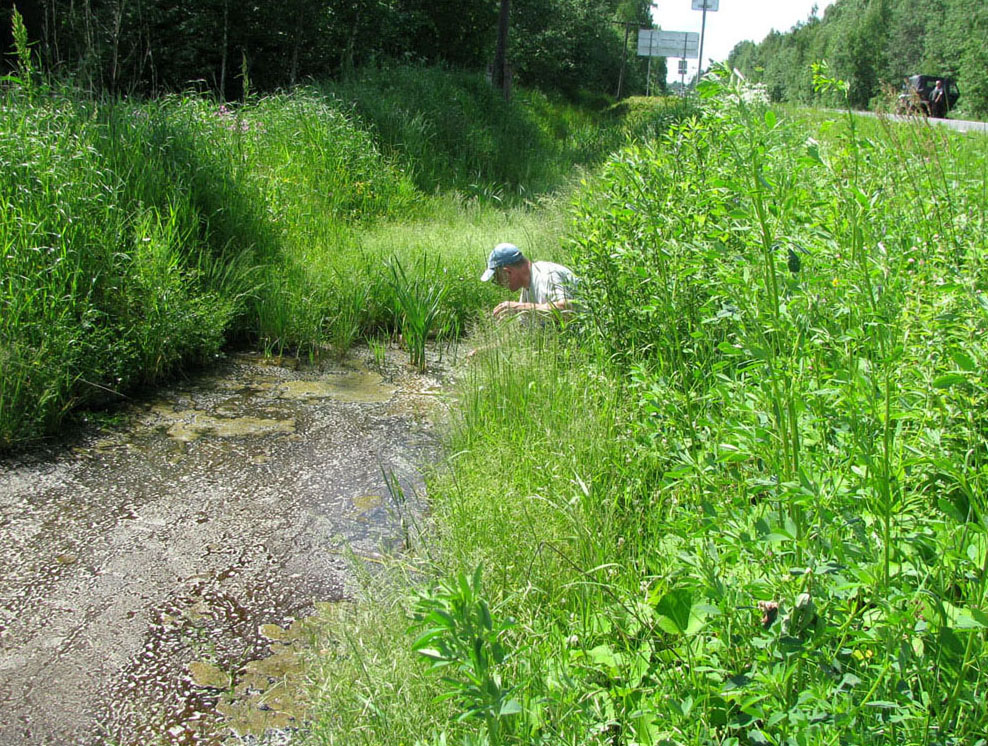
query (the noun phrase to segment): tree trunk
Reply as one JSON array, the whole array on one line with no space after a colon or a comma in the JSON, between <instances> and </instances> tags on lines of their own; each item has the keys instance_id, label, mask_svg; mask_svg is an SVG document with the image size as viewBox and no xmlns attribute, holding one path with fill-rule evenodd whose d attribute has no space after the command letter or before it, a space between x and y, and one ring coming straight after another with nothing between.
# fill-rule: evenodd
<instances>
[{"instance_id":1,"label":"tree trunk","mask_svg":"<svg viewBox=\"0 0 988 746\"><path fill-rule=\"evenodd\" d=\"M56 70L60 61L58 50L58 43L56 10L54 0L46 0L45 5L43 32L43 40L42 49L47 70L52 71Z\"/></svg>"},{"instance_id":2,"label":"tree trunk","mask_svg":"<svg viewBox=\"0 0 988 746\"><path fill-rule=\"evenodd\" d=\"M96 33L94 27L95 21L90 0L85 0L84 9L85 17L85 25L84 29L85 39L85 61L84 66L90 94L96 90L93 72L94 66L98 66L99 61L95 37Z\"/></svg>"},{"instance_id":3,"label":"tree trunk","mask_svg":"<svg viewBox=\"0 0 988 746\"><path fill-rule=\"evenodd\" d=\"M125 3L125 0L117 0L114 8L113 31L113 43L110 88L112 92L116 92L118 87L119 71L119 64L120 56L119 52L121 29Z\"/></svg>"},{"instance_id":4,"label":"tree trunk","mask_svg":"<svg viewBox=\"0 0 988 746\"><path fill-rule=\"evenodd\" d=\"M510 76L508 72L507 45L509 28L510 0L501 0L498 28L498 34L496 52L493 66L492 85L502 90L505 100L510 100Z\"/></svg>"},{"instance_id":5,"label":"tree trunk","mask_svg":"<svg viewBox=\"0 0 988 746\"><path fill-rule=\"evenodd\" d=\"M290 83L292 87L296 86L299 61L299 53L303 32L303 21L305 14L302 10L302 8L298 8L296 14L296 22L290 74Z\"/></svg>"},{"instance_id":6,"label":"tree trunk","mask_svg":"<svg viewBox=\"0 0 988 746\"><path fill-rule=\"evenodd\" d=\"M624 43L622 50L622 57L616 96L617 101L621 99L627 56L627 51L628 39L630 34L631 24L629 23L624 23L625 30Z\"/></svg>"},{"instance_id":7,"label":"tree trunk","mask_svg":"<svg viewBox=\"0 0 988 746\"><path fill-rule=\"evenodd\" d=\"M226 72L228 55L228 33L229 25L228 20L229 12L229 0L225 0L223 12L223 35L221 59L221 64L219 93L221 101L225 101Z\"/></svg>"},{"instance_id":8,"label":"tree trunk","mask_svg":"<svg viewBox=\"0 0 988 746\"><path fill-rule=\"evenodd\" d=\"M357 6L355 16L342 61L343 77L346 80L351 78L354 70L354 57L357 32L360 23L361 15L361 8Z\"/></svg>"}]
</instances>

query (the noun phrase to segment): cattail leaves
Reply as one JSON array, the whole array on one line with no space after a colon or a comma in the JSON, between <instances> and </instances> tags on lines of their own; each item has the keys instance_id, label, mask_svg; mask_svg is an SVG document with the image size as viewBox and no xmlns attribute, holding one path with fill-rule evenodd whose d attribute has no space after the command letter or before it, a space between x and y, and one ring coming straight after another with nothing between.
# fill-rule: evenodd
<instances>
[{"instance_id":1,"label":"cattail leaves","mask_svg":"<svg viewBox=\"0 0 988 746\"><path fill-rule=\"evenodd\" d=\"M412 364L421 370L426 369L426 344L442 315L444 301L447 291L441 271L430 270L428 258L423 255L415 274L410 276L395 256L389 264L390 275L389 282L395 298L395 314L399 321L398 325L409 351Z\"/></svg>"}]
</instances>

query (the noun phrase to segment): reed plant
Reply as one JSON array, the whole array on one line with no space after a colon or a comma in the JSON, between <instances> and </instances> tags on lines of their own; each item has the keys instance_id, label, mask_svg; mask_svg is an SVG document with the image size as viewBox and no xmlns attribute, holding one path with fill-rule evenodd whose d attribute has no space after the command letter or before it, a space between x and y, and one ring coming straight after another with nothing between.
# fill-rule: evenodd
<instances>
[{"instance_id":1,"label":"reed plant","mask_svg":"<svg viewBox=\"0 0 988 746\"><path fill-rule=\"evenodd\" d=\"M426 347L429 339L437 330L441 317L446 288L437 278L435 270L431 269L427 254L423 256L412 277L394 257L389 265L390 284L395 300L394 310L400 332L409 351L411 363L423 372L426 367Z\"/></svg>"},{"instance_id":2,"label":"reed plant","mask_svg":"<svg viewBox=\"0 0 988 746\"><path fill-rule=\"evenodd\" d=\"M175 191L154 202L136 199L121 175L128 172L138 182L144 178L145 152L114 153L116 129L101 120L93 106L57 95L35 105L16 87L4 93L0 143L5 163L2 188L7 206L0 228L5 249L0 260L0 273L4 277L2 331L4 343L0 442L5 445L39 435L56 425L75 406L116 398L129 388L169 375L179 361L191 366L217 352L228 323L237 312L248 281L234 282L237 264L227 273L199 272L202 247L192 229L195 219L186 196ZM233 291L231 297L219 297L219 290Z\"/></svg>"}]
</instances>

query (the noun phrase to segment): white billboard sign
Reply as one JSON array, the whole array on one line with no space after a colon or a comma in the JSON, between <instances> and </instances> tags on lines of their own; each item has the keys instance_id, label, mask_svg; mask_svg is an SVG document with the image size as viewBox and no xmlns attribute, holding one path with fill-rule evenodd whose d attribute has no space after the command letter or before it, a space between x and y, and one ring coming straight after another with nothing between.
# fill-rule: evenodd
<instances>
[{"instance_id":1,"label":"white billboard sign","mask_svg":"<svg viewBox=\"0 0 988 746\"><path fill-rule=\"evenodd\" d=\"M641 29L638 38L638 56L649 57L673 57L697 59L699 55L699 34L695 32L681 32Z\"/></svg>"},{"instance_id":2,"label":"white billboard sign","mask_svg":"<svg viewBox=\"0 0 988 746\"><path fill-rule=\"evenodd\" d=\"M719 11L719 0L692 0L692 9L694 10Z\"/></svg>"}]
</instances>

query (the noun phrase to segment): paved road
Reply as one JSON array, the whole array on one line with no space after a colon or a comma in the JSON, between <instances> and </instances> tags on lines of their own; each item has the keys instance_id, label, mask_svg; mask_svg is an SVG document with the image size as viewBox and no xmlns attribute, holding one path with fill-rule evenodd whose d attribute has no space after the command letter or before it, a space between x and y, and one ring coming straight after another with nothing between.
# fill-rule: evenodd
<instances>
[{"instance_id":1,"label":"paved road","mask_svg":"<svg viewBox=\"0 0 988 746\"><path fill-rule=\"evenodd\" d=\"M988 133L988 122L982 122L958 120L931 119L930 122L939 126L945 126L961 132L979 132L983 134Z\"/></svg>"},{"instance_id":2,"label":"paved road","mask_svg":"<svg viewBox=\"0 0 988 746\"><path fill-rule=\"evenodd\" d=\"M300 369L263 365L257 359L240 359L132 408L130 427L77 440L72 446L0 462L0 746L174 744L227 744L232 736L215 714L216 695L192 685L188 665L203 660L237 677L268 653L270 641L261 634L262 625L286 626L311 612L314 602L344 598L350 582L346 550L368 555L403 540L399 516L411 508L393 503L382 475L391 471L410 494L420 485L417 467L434 453L427 415L439 382L396 365L397 378L389 382L365 367Z\"/></svg>"},{"instance_id":3,"label":"paved road","mask_svg":"<svg viewBox=\"0 0 988 746\"><path fill-rule=\"evenodd\" d=\"M984 134L988 134L988 122L971 121L950 119L927 118L915 116L886 115L890 120L904 122L912 121L917 122L927 122L932 126L939 126L948 128L960 132L975 132ZM878 116L874 113L861 111L855 113L867 116Z\"/></svg>"}]
</instances>

